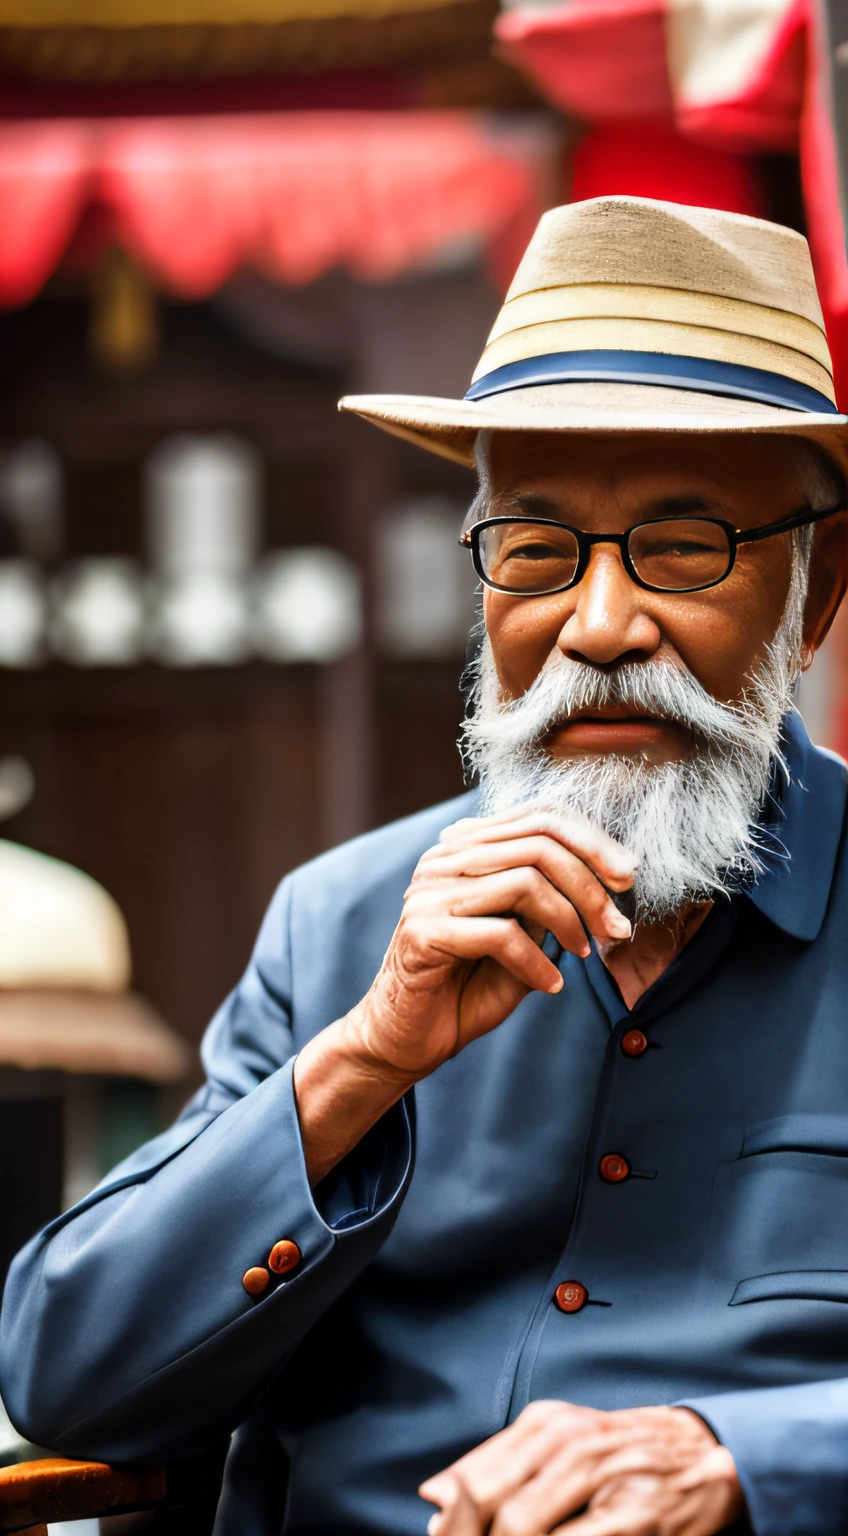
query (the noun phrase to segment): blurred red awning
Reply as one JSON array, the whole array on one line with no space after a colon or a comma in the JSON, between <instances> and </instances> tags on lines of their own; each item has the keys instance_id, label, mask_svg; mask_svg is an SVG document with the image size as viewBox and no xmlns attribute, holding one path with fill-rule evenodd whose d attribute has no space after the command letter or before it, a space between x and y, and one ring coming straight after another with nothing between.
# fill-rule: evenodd
<instances>
[{"instance_id":1,"label":"blurred red awning","mask_svg":"<svg viewBox=\"0 0 848 1536\"><path fill-rule=\"evenodd\" d=\"M673 116L679 130L734 152L782 151L797 148L805 82L807 28L813 0L750 0L734 9L722 0L685 4L678 0L562 0L545 6L536 0L508 0L496 25L496 34L513 62L530 74L547 97L585 121Z\"/></svg>"},{"instance_id":2,"label":"blurred red awning","mask_svg":"<svg viewBox=\"0 0 848 1536\"><path fill-rule=\"evenodd\" d=\"M555 153L550 134L537 124L458 111L297 111L200 117L6 122L0 130L0 305L20 304L32 298L58 264L85 208L94 202L109 209L118 239L166 287L181 295L198 298L218 288L241 264L251 264L284 283L303 284L340 265L364 280L385 280L457 250L495 245L506 268L519 254L549 196Z\"/></svg>"},{"instance_id":3,"label":"blurred red awning","mask_svg":"<svg viewBox=\"0 0 848 1536\"><path fill-rule=\"evenodd\" d=\"M838 397L848 400L848 265L841 214L824 22L821 0L752 0L729 6L725 0L577 0L505 0L495 31L506 54L553 103L591 126L575 155L574 195L585 197L615 192L705 203L762 216L756 157L781 152L799 153L808 233L836 365Z\"/></svg>"}]
</instances>

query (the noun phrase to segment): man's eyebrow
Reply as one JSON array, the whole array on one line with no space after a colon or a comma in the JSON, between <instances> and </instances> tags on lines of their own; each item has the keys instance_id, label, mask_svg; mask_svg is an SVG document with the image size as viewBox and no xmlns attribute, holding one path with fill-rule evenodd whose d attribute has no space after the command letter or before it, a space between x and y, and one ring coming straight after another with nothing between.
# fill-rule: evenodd
<instances>
[{"instance_id":1,"label":"man's eyebrow","mask_svg":"<svg viewBox=\"0 0 848 1536\"><path fill-rule=\"evenodd\" d=\"M652 509L655 515L665 516L672 515L683 516L720 513L724 509L718 500L702 494L682 492L678 494L662 497L652 504Z\"/></svg>"},{"instance_id":2,"label":"man's eyebrow","mask_svg":"<svg viewBox=\"0 0 848 1536\"><path fill-rule=\"evenodd\" d=\"M562 520L564 513L564 507L553 499L538 493L516 493L496 494L493 499L501 515L511 515L546 518L558 521Z\"/></svg>"},{"instance_id":3,"label":"man's eyebrow","mask_svg":"<svg viewBox=\"0 0 848 1536\"><path fill-rule=\"evenodd\" d=\"M718 500L706 494L691 492L680 492L655 499L635 521L644 521L663 516L721 515L727 511ZM541 493L508 492L503 494L496 494L493 499L498 515L511 515L562 521L567 519L568 509L560 502Z\"/></svg>"}]
</instances>

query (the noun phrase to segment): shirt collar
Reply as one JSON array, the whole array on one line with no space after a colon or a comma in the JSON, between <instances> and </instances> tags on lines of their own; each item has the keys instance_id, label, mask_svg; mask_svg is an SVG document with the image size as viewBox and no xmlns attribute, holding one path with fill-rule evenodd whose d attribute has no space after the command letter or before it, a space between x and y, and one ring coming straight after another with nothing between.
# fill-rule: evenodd
<instances>
[{"instance_id":1,"label":"shirt collar","mask_svg":"<svg viewBox=\"0 0 848 1536\"><path fill-rule=\"evenodd\" d=\"M812 746L798 713L792 710L783 723L783 748L789 779L782 775L762 825L768 841L763 856L763 870L747 895L753 904L783 931L800 940L811 941L818 936L825 914L842 834L847 789L846 766L835 754Z\"/></svg>"}]
</instances>

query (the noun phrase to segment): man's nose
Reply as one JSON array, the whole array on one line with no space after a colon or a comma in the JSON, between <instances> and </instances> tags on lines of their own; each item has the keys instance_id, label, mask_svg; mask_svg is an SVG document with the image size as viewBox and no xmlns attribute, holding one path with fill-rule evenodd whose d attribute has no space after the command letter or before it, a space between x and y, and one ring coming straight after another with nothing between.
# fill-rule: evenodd
<instances>
[{"instance_id":1,"label":"man's nose","mask_svg":"<svg viewBox=\"0 0 848 1536\"><path fill-rule=\"evenodd\" d=\"M567 657L599 666L618 664L630 660L645 660L656 652L662 641L662 633L656 621L647 610L646 601L651 596L631 580L624 567L619 550L613 545L596 545L592 549L588 566L580 582L565 595L571 600L571 608L557 640L558 647Z\"/></svg>"}]
</instances>

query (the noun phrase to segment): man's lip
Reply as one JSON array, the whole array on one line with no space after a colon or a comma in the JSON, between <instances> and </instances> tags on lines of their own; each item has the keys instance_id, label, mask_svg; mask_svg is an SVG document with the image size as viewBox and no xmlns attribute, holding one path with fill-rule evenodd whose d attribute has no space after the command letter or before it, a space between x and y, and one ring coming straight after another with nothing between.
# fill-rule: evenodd
<instances>
[{"instance_id":1,"label":"man's lip","mask_svg":"<svg viewBox=\"0 0 848 1536\"><path fill-rule=\"evenodd\" d=\"M643 757L659 753L658 761L665 760L669 751L673 757L686 750L681 739L687 735L685 727L663 717L605 710L586 710L570 716L557 724L548 735L548 747L555 755L612 754Z\"/></svg>"},{"instance_id":2,"label":"man's lip","mask_svg":"<svg viewBox=\"0 0 848 1536\"><path fill-rule=\"evenodd\" d=\"M641 733L653 737L668 733L679 733L680 727L663 718L635 715L621 716L580 715L570 717L556 725L550 735L589 733L608 734L612 735Z\"/></svg>"},{"instance_id":3,"label":"man's lip","mask_svg":"<svg viewBox=\"0 0 848 1536\"><path fill-rule=\"evenodd\" d=\"M609 722L613 725L621 720L642 720L649 725L673 725L673 720L669 720L662 714L651 714L649 710L634 710L633 706L626 703L606 703L597 707L589 707L584 710L577 710L560 721L559 726L572 725L577 720L600 720L605 723Z\"/></svg>"},{"instance_id":4,"label":"man's lip","mask_svg":"<svg viewBox=\"0 0 848 1536\"><path fill-rule=\"evenodd\" d=\"M657 727L672 725L675 723L666 718L622 707L612 707L604 709L590 709L582 710L570 715L561 721L557 728L562 729L579 722L587 722L603 724L637 723Z\"/></svg>"}]
</instances>

